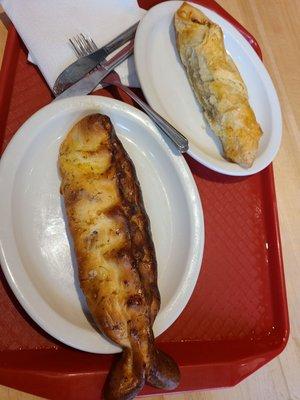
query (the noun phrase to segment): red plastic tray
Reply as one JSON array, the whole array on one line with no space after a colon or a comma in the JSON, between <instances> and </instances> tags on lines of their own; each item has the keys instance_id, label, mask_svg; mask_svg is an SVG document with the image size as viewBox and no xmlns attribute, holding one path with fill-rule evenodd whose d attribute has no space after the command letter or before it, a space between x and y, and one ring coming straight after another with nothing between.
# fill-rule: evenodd
<instances>
[{"instance_id":1,"label":"red plastic tray","mask_svg":"<svg viewBox=\"0 0 300 400\"><path fill-rule=\"evenodd\" d=\"M212 172L186 156L187 161L192 171L201 196L204 210L206 235L202 272L190 301L178 320L157 340L158 346L174 357L180 366L182 377L178 391L231 386L237 383L279 354L284 348L288 339L289 329L283 267L272 165L252 177L229 177ZM9 386L51 399L97 400L114 356L95 355L75 350L56 341L36 325L21 308L1 274L0 291L0 384ZM0 127L2 151L17 130L30 115L51 101L52 95L44 80L37 69L27 62L27 53L12 25L9 31L0 78ZM261 57L261 52L255 39L213 0L203 0L199 3L216 11L239 29ZM97 93L118 98L131 103L130 99L116 89L110 88ZM159 390L146 386L141 394L159 393ZM158 1L140 1L141 6L148 8Z\"/></svg>"}]
</instances>

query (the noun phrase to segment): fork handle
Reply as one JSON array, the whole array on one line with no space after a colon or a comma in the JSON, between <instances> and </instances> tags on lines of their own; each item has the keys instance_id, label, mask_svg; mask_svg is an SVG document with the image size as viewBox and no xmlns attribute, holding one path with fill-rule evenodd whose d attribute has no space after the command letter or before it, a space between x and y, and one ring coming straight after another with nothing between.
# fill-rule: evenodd
<instances>
[{"instance_id":1,"label":"fork handle","mask_svg":"<svg viewBox=\"0 0 300 400\"><path fill-rule=\"evenodd\" d=\"M176 129L167 121L143 101L132 91L127 87L117 83L117 86L131 97L147 114L159 127L174 143L181 153L187 152L189 147L187 138L183 135Z\"/></svg>"}]
</instances>

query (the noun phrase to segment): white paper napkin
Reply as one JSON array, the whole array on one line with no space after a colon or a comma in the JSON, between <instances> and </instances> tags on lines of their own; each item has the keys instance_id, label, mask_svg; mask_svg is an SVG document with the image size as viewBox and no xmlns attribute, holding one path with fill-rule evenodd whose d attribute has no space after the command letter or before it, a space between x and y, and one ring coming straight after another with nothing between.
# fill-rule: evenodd
<instances>
[{"instance_id":1,"label":"white paper napkin","mask_svg":"<svg viewBox=\"0 0 300 400\"><path fill-rule=\"evenodd\" d=\"M136 0L0 0L2 6L14 25L29 51L29 59L38 66L51 89L57 77L69 64L76 60L74 53L69 43L68 39L80 33L91 36L99 47L104 45L144 16L145 11L139 7ZM138 87L139 83L135 72L133 58L132 56L116 69L125 85Z\"/></svg>"}]
</instances>

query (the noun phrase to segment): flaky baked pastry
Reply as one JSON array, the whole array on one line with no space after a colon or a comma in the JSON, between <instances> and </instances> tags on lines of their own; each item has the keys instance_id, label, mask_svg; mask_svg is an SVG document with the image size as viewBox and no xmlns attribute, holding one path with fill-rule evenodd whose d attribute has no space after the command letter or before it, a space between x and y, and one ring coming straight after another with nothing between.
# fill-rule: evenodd
<instances>
[{"instance_id":1,"label":"flaky baked pastry","mask_svg":"<svg viewBox=\"0 0 300 400\"><path fill-rule=\"evenodd\" d=\"M184 2L176 12L174 20L177 40L177 47L182 61L186 69L188 78L196 96L202 107L206 118L215 134L220 138L224 151L225 158L246 167L250 167L254 161L262 131L249 104L247 90L237 68L230 57L225 51L222 29L210 20L198 9Z\"/></svg>"},{"instance_id":2,"label":"flaky baked pastry","mask_svg":"<svg viewBox=\"0 0 300 400\"><path fill-rule=\"evenodd\" d=\"M138 393L146 381L157 387L169 389L175 388L179 381L179 369L171 358L155 348L152 325L160 306L160 299L158 290L155 252L151 236L149 221L144 208L141 192L133 164L116 135L108 117L100 114L86 116L71 129L60 148L59 165L62 178L61 189L63 196L78 263L80 283L92 315L100 331L111 340L123 348L122 356L113 367L109 375L105 392L106 399L131 399Z\"/></svg>"}]
</instances>

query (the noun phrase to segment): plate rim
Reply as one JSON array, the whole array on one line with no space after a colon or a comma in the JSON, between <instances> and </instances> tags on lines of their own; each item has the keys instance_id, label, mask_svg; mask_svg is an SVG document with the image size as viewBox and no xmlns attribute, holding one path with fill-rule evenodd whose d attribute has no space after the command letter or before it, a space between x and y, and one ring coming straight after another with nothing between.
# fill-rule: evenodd
<instances>
[{"instance_id":1,"label":"plate rim","mask_svg":"<svg viewBox=\"0 0 300 400\"><path fill-rule=\"evenodd\" d=\"M172 163L178 163L177 172L185 188L188 182L189 190L185 195L189 205L190 230L195 236L194 244L190 242L189 253L192 248L194 253L190 261L184 281L190 280L189 291L184 290L183 296L179 291L183 287L182 283L173 295L169 303L178 305L178 312L173 317L168 319L168 326L154 336L158 336L171 326L180 315L191 297L198 279L201 269L205 237L203 209L200 196L192 174L185 160L172 144L163 138L154 124L147 115L129 104L103 96L96 96L79 96L53 102L45 106L32 115L17 131L6 148L1 158L0 165L0 184L9 183L12 190L14 186L15 174L22 159L22 151L24 156L32 141L39 136L40 129L36 129L36 133L28 137L28 129L40 119L50 110L50 120L52 111L52 117L57 116L56 110L63 113L77 106L78 111L93 106L106 106L127 113L132 117L137 118L144 123L152 134L172 159ZM46 332L56 339L71 347L88 352L102 354L112 354L122 351L119 347L109 342L109 351L101 349L90 349L89 344L78 343L78 335L74 335L74 326L76 327L75 331L83 331L98 336L97 331L91 332L77 325L65 319L52 308L42 297L27 274L25 269L17 271L12 265L14 249L7 248L6 238L8 231L14 236L14 231L12 223L12 207L11 202L13 191L8 189L0 198L0 215L2 222L0 229L0 259L3 272L14 294L28 315ZM52 319L62 321L68 328L68 334L60 335L53 326ZM50 314L50 321L49 316L41 318L40 314L36 313L37 309L46 307ZM24 289L20 283L20 278L23 274L27 275L27 280L30 284ZM164 308L163 317L158 315L156 320L162 319L165 323L168 306ZM13 242L14 247L17 251L16 255L21 262L16 242ZM43 305L36 308L35 301L31 304L33 298ZM9 212L3 208L5 204L10 204ZM15 166L10 165L12 160L15 162ZM28 298L28 291L31 297ZM178 304L181 297L181 304ZM17 158L13 159L16 154Z\"/></svg>"},{"instance_id":2,"label":"plate rim","mask_svg":"<svg viewBox=\"0 0 300 400\"><path fill-rule=\"evenodd\" d=\"M199 163L212 170L225 175L234 176L249 176L259 172L268 166L274 159L279 151L282 135L282 116L280 104L278 96L272 80L264 64L250 44L236 27L215 11L199 4L188 1L188 3L205 12L215 14L217 18L222 22L221 27L223 31L223 24L230 33L234 36L239 38L241 44L247 51L257 70L263 82L270 105L272 126L269 142L261 158L257 157L252 166L247 169L233 163L215 160L209 155L204 152L196 150L195 152L190 148L187 153ZM136 33L134 47L134 58L137 73L143 93L149 104L155 109L157 109L156 101L152 102L151 87L150 80L146 78L148 77L147 68L143 68L144 63L142 55L145 48L143 37L143 31L145 23L154 16L161 14L164 8L172 10L179 7L184 2L179 0L172 0L159 3L152 7L141 20L138 26ZM169 122L172 123L172 118L169 113L164 117L169 117Z\"/></svg>"}]
</instances>

